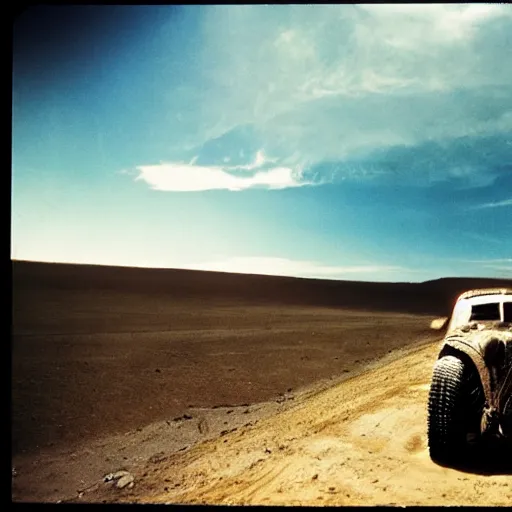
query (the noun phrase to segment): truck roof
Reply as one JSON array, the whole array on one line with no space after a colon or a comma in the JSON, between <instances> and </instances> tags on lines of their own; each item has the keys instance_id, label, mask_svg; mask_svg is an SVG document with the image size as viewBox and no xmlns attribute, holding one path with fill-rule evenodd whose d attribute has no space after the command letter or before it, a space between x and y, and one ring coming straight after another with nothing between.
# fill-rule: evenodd
<instances>
[{"instance_id":1,"label":"truck roof","mask_svg":"<svg viewBox=\"0 0 512 512\"><path fill-rule=\"evenodd\" d=\"M512 295L512 288L488 288L484 289L476 289L467 291L463 293L459 296L457 300L469 299L474 297L489 296L497 296L497 297L505 295Z\"/></svg>"}]
</instances>

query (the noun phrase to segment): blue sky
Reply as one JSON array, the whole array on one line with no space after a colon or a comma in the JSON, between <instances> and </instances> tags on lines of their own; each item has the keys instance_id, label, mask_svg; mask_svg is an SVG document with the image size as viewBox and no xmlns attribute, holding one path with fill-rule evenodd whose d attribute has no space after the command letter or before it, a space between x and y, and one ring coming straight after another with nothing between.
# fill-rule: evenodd
<instances>
[{"instance_id":1,"label":"blue sky","mask_svg":"<svg viewBox=\"0 0 512 512\"><path fill-rule=\"evenodd\" d=\"M512 277L512 16L512 6L495 4L366 5L96 6L50 6L27 9L14 25L13 60L12 219L11 258L25 260L198 269L372 281L419 281L451 276Z\"/></svg>"}]
</instances>

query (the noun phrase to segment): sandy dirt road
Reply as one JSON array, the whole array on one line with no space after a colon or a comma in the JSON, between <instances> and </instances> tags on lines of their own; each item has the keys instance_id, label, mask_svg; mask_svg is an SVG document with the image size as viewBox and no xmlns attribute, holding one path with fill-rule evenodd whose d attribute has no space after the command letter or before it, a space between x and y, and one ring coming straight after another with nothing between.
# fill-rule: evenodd
<instances>
[{"instance_id":1,"label":"sandy dirt road","mask_svg":"<svg viewBox=\"0 0 512 512\"><path fill-rule=\"evenodd\" d=\"M250 426L246 426L198 445L188 451L142 465L134 472L136 482L133 489L118 490L111 484L101 482L76 501L111 502L270 505L508 505L512 502L512 473L508 468L464 471L440 466L430 460L426 443L426 404L432 368L439 346L435 344L403 350L403 357L389 356L370 369L333 387L301 400L291 408Z\"/></svg>"}]
</instances>

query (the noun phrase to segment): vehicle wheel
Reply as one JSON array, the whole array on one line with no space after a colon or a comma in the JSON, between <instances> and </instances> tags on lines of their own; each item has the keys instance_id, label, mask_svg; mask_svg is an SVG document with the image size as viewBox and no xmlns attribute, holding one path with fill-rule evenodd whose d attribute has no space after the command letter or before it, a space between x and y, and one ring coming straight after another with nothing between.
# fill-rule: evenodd
<instances>
[{"instance_id":1,"label":"vehicle wheel","mask_svg":"<svg viewBox=\"0 0 512 512\"><path fill-rule=\"evenodd\" d=\"M483 391L477 374L472 364L452 355L446 355L437 360L434 366L432 381L429 394L428 413L428 442L431 459L440 462L461 458L467 446L467 439L479 434L479 422L483 405Z\"/></svg>"}]
</instances>

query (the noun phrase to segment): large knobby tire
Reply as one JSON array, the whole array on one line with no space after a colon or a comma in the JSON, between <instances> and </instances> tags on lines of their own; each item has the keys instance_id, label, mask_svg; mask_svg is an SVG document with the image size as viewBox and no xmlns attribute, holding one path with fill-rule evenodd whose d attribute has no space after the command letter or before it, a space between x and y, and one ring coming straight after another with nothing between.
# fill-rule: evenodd
<instances>
[{"instance_id":1,"label":"large knobby tire","mask_svg":"<svg viewBox=\"0 0 512 512\"><path fill-rule=\"evenodd\" d=\"M467 435L477 429L483 403L482 391L477 382L476 370L465 360L452 355L446 355L437 360L434 366L432 381L429 394L428 413L428 440L430 455L433 461L448 462L461 458L467 448Z\"/></svg>"}]
</instances>

